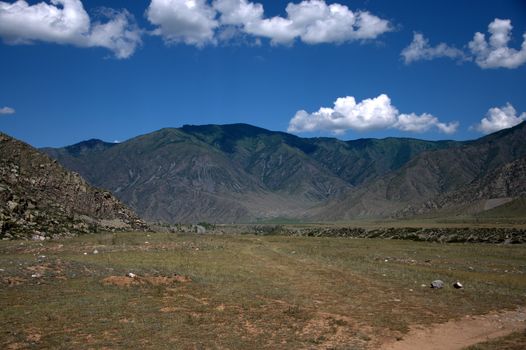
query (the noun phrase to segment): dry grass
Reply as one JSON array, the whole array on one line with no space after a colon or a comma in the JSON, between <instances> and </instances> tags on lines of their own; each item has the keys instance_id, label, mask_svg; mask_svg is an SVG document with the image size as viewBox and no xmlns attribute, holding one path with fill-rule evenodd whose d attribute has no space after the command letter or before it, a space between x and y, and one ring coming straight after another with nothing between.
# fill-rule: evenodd
<instances>
[{"instance_id":1,"label":"dry grass","mask_svg":"<svg viewBox=\"0 0 526 350\"><path fill-rule=\"evenodd\" d=\"M517 332L501 338L486 342L473 346L466 348L466 350L524 350L526 347L526 330L522 332Z\"/></svg>"},{"instance_id":2,"label":"dry grass","mask_svg":"<svg viewBox=\"0 0 526 350\"><path fill-rule=\"evenodd\" d=\"M0 348L128 348L233 349L256 348L280 349L303 348L359 349L374 348L387 338L401 336L412 324L428 324L462 316L522 305L526 299L526 247L456 244L445 245L407 241L324 238L233 236L208 236L134 233L86 236L58 242L0 242ZM166 283L142 283L118 285L103 283L109 276L125 276L129 271L156 282L175 275L189 276L191 282L172 280ZM432 290L426 286L438 277L448 284L443 290ZM467 287L456 291L450 285L458 279ZM30 277L36 273L42 277Z\"/></svg>"}]
</instances>

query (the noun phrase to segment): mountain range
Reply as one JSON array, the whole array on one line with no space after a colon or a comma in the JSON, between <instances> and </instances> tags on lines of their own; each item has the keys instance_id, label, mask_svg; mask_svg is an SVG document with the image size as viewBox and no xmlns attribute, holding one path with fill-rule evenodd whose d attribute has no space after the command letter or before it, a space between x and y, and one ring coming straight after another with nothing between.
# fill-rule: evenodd
<instances>
[{"instance_id":1,"label":"mountain range","mask_svg":"<svg viewBox=\"0 0 526 350\"><path fill-rule=\"evenodd\" d=\"M275 132L245 124L186 126L179 128L166 128L119 143L109 143L95 139L62 148L46 148L41 150L67 168L80 174L92 185L107 189L147 220L170 222L251 222L278 218L311 221L327 221L427 215L457 208L459 213L473 213L491 209L524 196L524 159L526 155L526 122L472 141L429 141L407 138L363 139L344 141L333 138L302 138L282 132Z\"/></svg>"}]
</instances>

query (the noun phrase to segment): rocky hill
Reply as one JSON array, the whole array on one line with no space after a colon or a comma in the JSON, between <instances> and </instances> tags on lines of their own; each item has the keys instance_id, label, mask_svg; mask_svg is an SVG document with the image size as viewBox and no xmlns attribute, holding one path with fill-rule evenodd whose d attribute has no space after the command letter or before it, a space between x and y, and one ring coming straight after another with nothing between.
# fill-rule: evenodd
<instances>
[{"instance_id":1,"label":"rocky hill","mask_svg":"<svg viewBox=\"0 0 526 350\"><path fill-rule=\"evenodd\" d=\"M109 192L92 187L79 175L67 170L46 155L30 146L0 132L0 239L19 238L45 239L47 237L65 236L102 230L130 230L147 228L146 224Z\"/></svg>"},{"instance_id":2,"label":"rocky hill","mask_svg":"<svg viewBox=\"0 0 526 350\"><path fill-rule=\"evenodd\" d=\"M362 217L390 217L407 208L416 208L473 184L504 165L526 156L526 122L515 127L472 141L463 142L447 141L427 141L404 138L366 139L343 141L332 138L302 138L282 132L274 132L245 124L190 126L164 129L117 144L111 144L98 140L91 140L60 149L44 149L48 154L70 169L80 173L93 185L106 188L146 219L170 222L188 222L205 221L225 223L253 221L277 218L288 218L303 220L347 220Z\"/></svg>"}]
</instances>

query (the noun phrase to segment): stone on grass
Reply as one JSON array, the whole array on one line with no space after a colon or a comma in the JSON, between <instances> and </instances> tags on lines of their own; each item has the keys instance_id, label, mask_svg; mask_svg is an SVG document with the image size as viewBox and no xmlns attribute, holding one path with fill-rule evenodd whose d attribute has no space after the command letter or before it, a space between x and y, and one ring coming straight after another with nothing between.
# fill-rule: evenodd
<instances>
[{"instance_id":1,"label":"stone on grass","mask_svg":"<svg viewBox=\"0 0 526 350\"><path fill-rule=\"evenodd\" d=\"M463 287L463 285L459 282L458 281L454 283L453 286L455 289L462 289Z\"/></svg>"},{"instance_id":2,"label":"stone on grass","mask_svg":"<svg viewBox=\"0 0 526 350\"><path fill-rule=\"evenodd\" d=\"M436 289L440 289L444 287L444 282L441 280L436 280L432 282L431 283L431 288Z\"/></svg>"}]
</instances>

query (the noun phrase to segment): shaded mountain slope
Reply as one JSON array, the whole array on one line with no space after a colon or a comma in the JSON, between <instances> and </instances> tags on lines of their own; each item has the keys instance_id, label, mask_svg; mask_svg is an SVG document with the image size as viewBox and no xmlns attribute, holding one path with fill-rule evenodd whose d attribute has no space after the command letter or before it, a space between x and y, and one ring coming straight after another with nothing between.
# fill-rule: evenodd
<instances>
[{"instance_id":1,"label":"shaded mountain slope","mask_svg":"<svg viewBox=\"0 0 526 350\"><path fill-rule=\"evenodd\" d=\"M38 236L43 237L57 236L88 232L99 229L146 229L145 224L128 208L121 203L109 192L94 188L86 183L78 174L70 172L44 154L26 144L4 134L0 133L0 237L5 238Z\"/></svg>"},{"instance_id":2,"label":"shaded mountain slope","mask_svg":"<svg viewBox=\"0 0 526 350\"><path fill-rule=\"evenodd\" d=\"M421 202L433 207L433 199L444 194L461 190L465 186L472 187L477 185L473 181L489 176L492 172L508 163L526 156L526 123L522 123L513 128L501 131L473 141L467 142L460 146L446 149L423 152L412 159L399 169L380 178L369 182L356 191L341 199L333 202L320 212L319 217L325 217L335 219L346 219L359 217L390 216L407 207L421 207Z\"/></svg>"},{"instance_id":3,"label":"shaded mountain slope","mask_svg":"<svg viewBox=\"0 0 526 350\"><path fill-rule=\"evenodd\" d=\"M458 190L440 195L432 200L419 207L408 207L401 214L405 215L426 214L455 213L473 214L494 209L512 202L514 202L512 211L516 212L526 196L526 158L522 158L503 165L476 179L470 183L463 186ZM507 206L511 210L511 204Z\"/></svg>"},{"instance_id":4,"label":"shaded mountain slope","mask_svg":"<svg viewBox=\"0 0 526 350\"><path fill-rule=\"evenodd\" d=\"M431 150L458 147L463 144L451 141L438 142L391 138L382 140L366 139L346 142L329 138L317 138L307 139L280 132L274 132L244 124L223 125L185 126L181 128L168 128L134 138L120 144L109 146L101 142L92 142L95 146L88 150L84 149L85 143L59 149L44 149L47 153L69 168L81 173L90 183L110 190L144 217L153 220L162 220L172 222L205 220L216 222L248 221L277 217L309 218L328 202L353 192L366 181L377 178L401 167L418 154Z\"/></svg>"}]
</instances>

